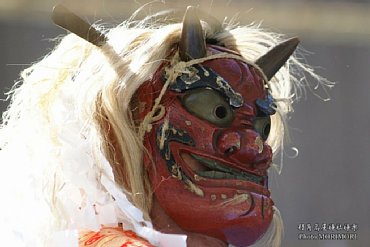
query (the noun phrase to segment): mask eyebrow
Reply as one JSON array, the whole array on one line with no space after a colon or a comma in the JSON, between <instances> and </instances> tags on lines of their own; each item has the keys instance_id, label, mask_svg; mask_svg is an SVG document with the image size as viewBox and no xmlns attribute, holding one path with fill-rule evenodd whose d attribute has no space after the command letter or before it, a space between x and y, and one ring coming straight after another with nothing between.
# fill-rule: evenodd
<instances>
[{"instance_id":1,"label":"mask eyebrow","mask_svg":"<svg viewBox=\"0 0 370 247\"><path fill-rule=\"evenodd\" d=\"M234 91L227 81L211 69L198 64L188 67L189 73L184 73L180 76L177 77L174 83L170 84L169 89L178 92L183 92L192 89L209 87L219 92L228 98L230 106L238 108L243 105L243 100L242 96L238 93Z\"/></svg>"},{"instance_id":2,"label":"mask eyebrow","mask_svg":"<svg viewBox=\"0 0 370 247\"><path fill-rule=\"evenodd\" d=\"M275 110L277 107L270 93L269 92L265 98L266 99L257 99L256 101L256 105L258 109L262 112L267 115L272 115L276 113L276 110Z\"/></svg>"}]
</instances>

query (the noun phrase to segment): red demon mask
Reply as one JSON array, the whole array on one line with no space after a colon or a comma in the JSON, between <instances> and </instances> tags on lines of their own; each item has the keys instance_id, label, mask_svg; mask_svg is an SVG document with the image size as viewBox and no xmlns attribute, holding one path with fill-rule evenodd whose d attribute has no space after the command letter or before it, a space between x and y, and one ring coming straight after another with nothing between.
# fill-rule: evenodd
<instances>
[{"instance_id":1,"label":"red demon mask","mask_svg":"<svg viewBox=\"0 0 370 247\"><path fill-rule=\"evenodd\" d=\"M161 117L154 122L150 131L145 134L144 143L149 155L145 155L144 162L149 171L149 175L156 198L163 210L184 230L208 235L237 246L247 246L257 241L268 229L273 217L273 205L268 188L267 170L272 162L272 149L266 142L270 129L270 115L275 113L275 106L266 86L265 78L270 79L273 75L285 62L297 45L298 40L294 39L277 46L267 54L256 61L258 69L240 59L226 58L211 59L187 67L187 72L180 75L170 85L160 101L164 111ZM237 56L234 52L218 45L206 45L199 21L194 21L195 14L188 10L185 20L179 50L181 60L186 61L222 53ZM141 105L140 120L144 118L152 109L153 103L167 79L166 70L166 63L157 70L152 80L144 83L138 91L138 99ZM284 58L274 57L280 54L283 49Z\"/></svg>"}]
</instances>

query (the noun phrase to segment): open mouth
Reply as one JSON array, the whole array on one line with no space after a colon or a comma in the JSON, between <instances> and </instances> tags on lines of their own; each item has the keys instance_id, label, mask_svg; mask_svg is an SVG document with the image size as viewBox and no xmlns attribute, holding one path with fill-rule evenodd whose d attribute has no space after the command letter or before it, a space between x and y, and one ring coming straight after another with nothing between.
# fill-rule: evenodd
<instances>
[{"instance_id":1,"label":"open mouth","mask_svg":"<svg viewBox=\"0 0 370 247\"><path fill-rule=\"evenodd\" d=\"M199 156L194 154L182 153L181 156L186 163L192 170L195 174L199 176L204 178L217 179L231 179L242 180L254 183L260 185L264 186L264 177L253 174L234 168L232 168L218 161L211 159Z\"/></svg>"}]
</instances>

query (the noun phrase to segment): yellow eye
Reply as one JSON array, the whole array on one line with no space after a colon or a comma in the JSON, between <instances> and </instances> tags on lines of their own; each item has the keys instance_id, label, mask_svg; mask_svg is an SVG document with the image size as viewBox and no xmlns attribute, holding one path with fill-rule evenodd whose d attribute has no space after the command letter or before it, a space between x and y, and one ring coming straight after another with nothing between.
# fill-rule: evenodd
<instances>
[{"instance_id":1,"label":"yellow eye","mask_svg":"<svg viewBox=\"0 0 370 247\"><path fill-rule=\"evenodd\" d=\"M208 88L201 88L187 91L182 99L182 103L189 112L202 119L207 121L220 127L225 127L229 126L232 122L234 118L234 113L231 107L226 100L224 96L212 89Z\"/></svg>"},{"instance_id":2,"label":"yellow eye","mask_svg":"<svg viewBox=\"0 0 370 247\"><path fill-rule=\"evenodd\" d=\"M256 117L253 122L253 126L255 130L256 131L258 132L263 140L265 140L268 138L270 131L271 125L271 121L270 116L266 116L262 117Z\"/></svg>"}]
</instances>

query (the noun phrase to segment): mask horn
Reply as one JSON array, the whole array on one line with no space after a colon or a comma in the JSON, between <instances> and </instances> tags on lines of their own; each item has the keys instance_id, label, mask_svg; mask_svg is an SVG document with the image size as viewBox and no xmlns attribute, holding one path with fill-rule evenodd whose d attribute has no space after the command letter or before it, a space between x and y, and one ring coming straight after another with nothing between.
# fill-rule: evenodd
<instances>
[{"instance_id":1,"label":"mask horn","mask_svg":"<svg viewBox=\"0 0 370 247\"><path fill-rule=\"evenodd\" d=\"M196 14L196 10L193 6L189 6L186 11L183 22L182 32L179 45L179 54L182 61L188 61L192 59L202 58L206 56L206 44L204 36L202 27L199 19Z\"/></svg>"},{"instance_id":2,"label":"mask horn","mask_svg":"<svg viewBox=\"0 0 370 247\"><path fill-rule=\"evenodd\" d=\"M279 70L285 63L293 53L295 50L300 41L297 37L295 37L287 40L277 45L260 58L255 62L262 70L266 76L269 81Z\"/></svg>"},{"instance_id":3,"label":"mask horn","mask_svg":"<svg viewBox=\"0 0 370 247\"><path fill-rule=\"evenodd\" d=\"M107 39L104 34L101 33L85 21L60 4L58 4L53 8L52 17L53 22L57 25L73 33L89 42L94 45L98 47L102 46L106 43Z\"/></svg>"}]
</instances>

